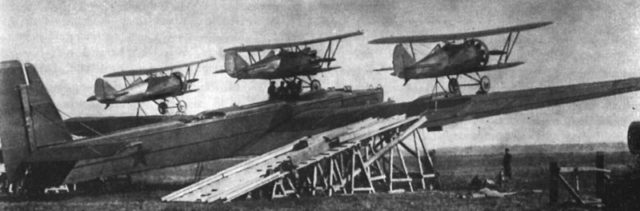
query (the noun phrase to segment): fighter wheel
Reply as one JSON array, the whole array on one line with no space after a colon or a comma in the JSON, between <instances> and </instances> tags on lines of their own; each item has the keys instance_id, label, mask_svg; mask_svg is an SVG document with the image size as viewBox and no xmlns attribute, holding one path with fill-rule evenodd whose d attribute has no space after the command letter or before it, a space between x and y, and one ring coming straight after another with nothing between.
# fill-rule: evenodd
<instances>
[{"instance_id":1,"label":"fighter wheel","mask_svg":"<svg viewBox=\"0 0 640 211\"><path fill-rule=\"evenodd\" d=\"M480 91L484 93L488 93L490 90L491 86L490 79L486 76L482 76L479 81Z\"/></svg>"},{"instance_id":2,"label":"fighter wheel","mask_svg":"<svg viewBox=\"0 0 640 211\"><path fill-rule=\"evenodd\" d=\"M179 100L177 104L176 103L176 107L178 111L178 112L183 113L185 112L187 108L187 104L186 101L182 100Z\"/></svg>"},{"instance_id":3,"label":"fighter wheel","mask_svg":"<svg viewBox=\"0 0 640 211\"><path fill-rule=\"evenodd\" d=\"M321 84L319 80L313 79L315 80L312 80L310 84L310 88L312 91L319 90L321 88Z\"/></svg>"},{"instance_id":4,"label":"fighter wheel","mask_svg":"<svg viewBox=\"0 0 640 211\"><path fill-rule=\"evenodd\" d=\"M158 105L158 112L163 115L167 113L168 111L168 105L164 102L160 103Z\"/></svg>"},{"instance_id":5,"label":"fighter wheel","mask_svg":"<svg viewBox=\"0 0 640 211\"><path fill-rule=\"evenodd\" d=\"M450 80L449 78L448 89L449 87L449 92L454 94L458 94L460 90L459 84L456 78L451 78Z\"/></svg>"}]
</instances>

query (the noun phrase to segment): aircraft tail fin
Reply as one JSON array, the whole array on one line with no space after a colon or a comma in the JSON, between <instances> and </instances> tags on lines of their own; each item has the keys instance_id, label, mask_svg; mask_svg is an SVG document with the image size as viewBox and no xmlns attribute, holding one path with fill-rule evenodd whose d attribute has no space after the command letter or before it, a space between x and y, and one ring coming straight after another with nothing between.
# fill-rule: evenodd
<instances>
[{"instance_id":1,"label":"aircraft tail fin","mask_svg":"<svg viewBox=\"0 0 640 211\"><path fill-rule=\"evenodd\" d=\"M34 66L28 63L23 64L19 61L18 60L0 62L0 114L0 140L2 144L2 155L9 181L16 182L24 178L26 183L31 179L31 185L38 184L51 184L51 179L60 182L60 178L55 176L44 178L39 178L43 171L49 171L54 166L60 170L65 167L53 165L53 161L46 164L29 163L27 159L41 148L70 142L72 139L58 111ZM74 165L66 166L72 169ZM26 174L28 168L30 173Z\"/></svg>"},{"instance_id":2,"label":"aircraft tail fin","mask_svg":"<svg viewBox=\"0 0 640 211\"><path fill-rule=\"evenodd\" d=\"M97 100L99 101L107 99L111 99L116 97L115 95L117 91L116 89L111 86L108 82L101 78L97 78L94 84L94 96L90 97L87 101L93 100Z\"/></svg>"},{"instance_id":3,"label":"aircraft tail fin","mask_svg":"<svg viewBox=\"0 0 640 211\"><path fill-rule=\"evenodd\" d=\"M403 44L398 44L394 47L393 56L393 71L392 75L402 78L404 78L404 71L406 67L415 63L415 58L412 57L402 45Z\"/></svg>"},{"instance_id":4,"label":"aircraft tail fin","mask_svg":"<svg viewBox=\"0 0 640 211\"><path fill-rule=\"evenodd\" d=\"M243 69L249 66L247 62L241 57L239 56L237 52L229 52L225 53L225 69L228 75L229 75L233 77L237 76L238 70Z\"/></svg>"}]
</instances>

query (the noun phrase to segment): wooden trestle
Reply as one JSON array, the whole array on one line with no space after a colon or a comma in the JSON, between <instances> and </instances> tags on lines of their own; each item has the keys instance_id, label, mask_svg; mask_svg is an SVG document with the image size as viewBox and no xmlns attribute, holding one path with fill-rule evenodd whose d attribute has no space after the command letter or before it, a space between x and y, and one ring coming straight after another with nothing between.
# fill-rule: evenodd
<instances>
[{"instance_id":1,"label":"wooden trestle","mask_svg":"<svg viewBox=\"0 0 640 211\"><path fill-rule=\"evenodd\" d=\"M188 187L184 188L162 198L163 201L185 201L202 202L229 201L241 197L250 198L261 197L278 198L305 195L326 195L364 193L413 191L417 188L426 189L430 188L430 180L436 179L433 162L429 154L421 131L427 132L421 127L426 121L426 117L412 117L397 116L385 119L369 119L344 127L301 139L273 151L234 166ZM406 159L415 159L415 162L408 163ZM413 168L409 168L409 164L414 164Z\"/></svg>"}]
</instances>

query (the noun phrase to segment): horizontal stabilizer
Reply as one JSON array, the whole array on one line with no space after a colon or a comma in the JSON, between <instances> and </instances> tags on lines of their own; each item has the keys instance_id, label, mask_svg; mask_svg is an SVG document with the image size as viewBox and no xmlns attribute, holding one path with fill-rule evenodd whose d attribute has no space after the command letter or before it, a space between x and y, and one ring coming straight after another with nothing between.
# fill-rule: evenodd
<instances>
[{"instance_id":1,"label":"horizontal stabilizer","mask_svg":"<svg viewBox=\"0 0 640 211\"><path fill-rule=\"evenodd\" d=\"M196 92L200 89L192 89L184 91L184 94L195 92Z\"/></svg>"},{"instance_id":2,"label":"horizontal stabilizer","mask_svg":"<svg viewBox=\"0 0 640 211\"><path fill-rule=\"evenodd\" d=\"M342 68L338 66L339 67L336 67L322 68L317 72L325 72L334 70Z\"/></svg>"},{"instance_id":3,"label":"horizontal stabilizer","mask_svg":"<svg viewBox=\"0 0 640 211\"><path fill-rule=\"evenodd\" d=\"M387 67L383 68L375 69L373 71L379 72L380 71L392 71L394 70L393 67Z\"/></svg>"}]
</instances>

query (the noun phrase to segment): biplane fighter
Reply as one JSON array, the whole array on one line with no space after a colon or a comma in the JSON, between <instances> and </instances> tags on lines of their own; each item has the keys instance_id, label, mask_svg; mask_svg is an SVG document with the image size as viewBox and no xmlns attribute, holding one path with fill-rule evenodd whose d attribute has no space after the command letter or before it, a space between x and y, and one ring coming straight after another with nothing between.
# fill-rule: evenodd
<instances>
[{"instance_id":1,"label":"biplane fighter","mask_svg":"<svg viewBox=\"0 0 640 211\"><path fill-rule=\"evenodd\" d=\"M525 62L507 62L521 31L529 30L552 24L552 22L540 22L480 31L450 34L407 36L388 37L371 40L369 44L396 44L393 53L393 67L377 69L373 71L393 71L392 75L404 79L406 84L410 79L433 78L437 79L432 92L438 93L438 87L448 94L460 94L460 86L479 86L478 94L487 93L490 89L490 79L486 76L480 76L479 72L510 68L523 64ZM484 42L476 38L487 36L502 34L509 34L501 50L490 50ZM431 43L433 42L443 42L442 45L438 44L423 58L416 61L413 43ZM474 81L469 84L459 84L457 78L462 75ZM439 77L447 77L449 81L447 91L438 80ZM499 56L495 64L489 64L491 55ZM411 53L406 50L403 44L409 44ZM458 45L453 42L463 40Z\"/></svg>"},{"instance_id":2,"label":"biplane fighter","mask_svg":"<svg viewBox=\"0 0 640 211\"><path fill-rule=\"evenodd\" d=\"M143 111L139 103L143 102L152 101L158 105L158 110L160 114L166 114L169 108L176 108L179 112L184 113L186 109L187 105L186 101L177 99L177 97L185 94L197 91L199 89L191 89L191 84L199 80L196 77L200 64L215 60L215 57L201 60L188 63L164 67L145 69L120 71L104 75L104 77L123 77L125 88L118 91L107 82L101 78L96 79L94 87L94 95L88 98L87 101L97 101L106 105L105 110L112 104L125 103L138 103L138 112ZM167 104L167 98L174 98L176 101L176 107L169 107ZM184 67L188 67L184 74L175 70ZM196 65L195 71L191 71L192 65ZM149 77L143 79L144 74Z\"/></svg>"},{"instance_id":3,"label":"biplane fighter","mask_svg":"<svg viewBox=\"0 0 640 211\"><path fill-rule=\"evenodd\" d=\"M216 71L213 73L226 73L230 76L239 80L244 79L265 79L269 80L280 79L287 81L299 80L306 84L311 90L316 90L321 87L321 83L316 79L312 79L311 76L323 72L339 69L341 67L331 67L331 63L336 60L335 56L342 39L362 35L361 31L309 40L294 42L271 44L241 46L225 49L225 69ZM322 56L317 55L317 51L307 47L308 45L327 42L327 46ZM249 63L238 54L240 52L245 52L249 58ZM261 51L270 50L263 58L261 55ZM299 77L306 76L306 81ZM278 53L273 52L275 49L279 49Z\"/></svg>"}]
</instances>

